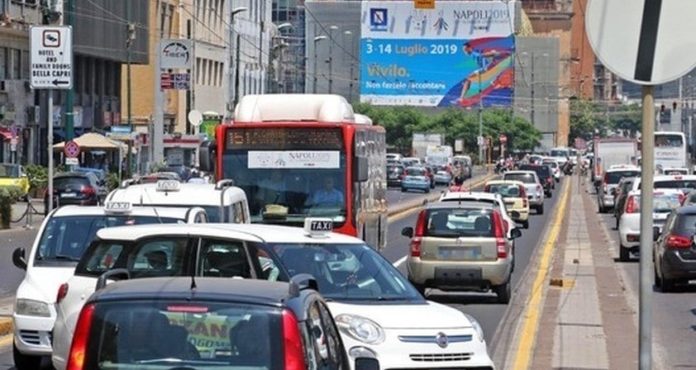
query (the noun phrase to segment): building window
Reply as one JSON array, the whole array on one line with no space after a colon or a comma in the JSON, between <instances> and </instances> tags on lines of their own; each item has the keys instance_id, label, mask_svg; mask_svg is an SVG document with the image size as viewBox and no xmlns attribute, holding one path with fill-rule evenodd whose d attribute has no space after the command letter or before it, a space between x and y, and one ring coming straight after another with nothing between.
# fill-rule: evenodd
<instances>
[{"instance_id":1,"label":"building window","mask_svg":"<svg viewBox=\"0 0 696 370\"><path fill-rule=\"evenodd\" d=\"M195 75L195 84L201 85L201 76L202 72L201 67L201 60L200 58L196 58Z\"/></svg>"},{"instance_id":2,"label":"building window","mask_svg":"<svg viewBox=\"0 0 696 370\"><path fill-rule=\"evenodd\" d=\"M7 77L9 72L8 57L7 55L8 49L0 47L0 80L5 80Z\"/></svg>"},{"instance_id":3,"label":"building window","mask_svg":"<svg viewBox=\"0 0 696 370\"><path fill-rule=\"evenodd\" d=\"M12 69L11 70L12 72L8 79L21 79L21 50L17 49L10 49L11 55L11 65Z\"/></svg>"}]
</instances>

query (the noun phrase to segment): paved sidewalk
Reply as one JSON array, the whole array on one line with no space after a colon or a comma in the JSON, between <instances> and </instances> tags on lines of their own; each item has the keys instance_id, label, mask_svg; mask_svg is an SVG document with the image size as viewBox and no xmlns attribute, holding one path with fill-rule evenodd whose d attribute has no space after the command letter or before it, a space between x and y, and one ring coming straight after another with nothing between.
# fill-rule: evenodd
<instances>
[{"instance_id":1,"label":"paved sidewalk","mask_svg":"<svg viewBox=\"0 0 696 370\"><path fill-rule=\"evenodd\" d=\"M573 178L571 197L565 237L561 236L547 287L547 294L539 328L536 335L537 339L531 369L624 369L637 368L637 331L632 316L636 312L629 308L621 281L616 271L613 258L608 251L604 228L600 227L593 201L585 190L585 186L578 183L577 178Z\"/></svg>"},{"instance_id":2,"label":"paved sidewalk","mask_svg":"<svg viewBox=\"0 0 696 370\"><path fill-rule=\"evenodd\" d=\"M32 200L31 205L33 209L28 209L28 203L23 201L12 204L12 217L10 227L10 229L17 229L26 228L28 224L31 228L36 228L40 226L44 218L43 211L44 213L44 206L42 200ZM30 220L25 213L27 212L32 212Z\"/></svg>"}]
</instances>

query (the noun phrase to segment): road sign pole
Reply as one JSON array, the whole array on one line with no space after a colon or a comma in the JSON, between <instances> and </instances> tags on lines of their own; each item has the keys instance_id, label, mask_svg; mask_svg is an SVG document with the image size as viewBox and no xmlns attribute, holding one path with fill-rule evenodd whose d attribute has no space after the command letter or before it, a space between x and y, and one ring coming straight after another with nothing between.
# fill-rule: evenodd
<instances>
[{"instance_id":1,"label":"road sign pole","mask_svg":"<svg viewBox=\"0 0 696 370\"><path fill-rule=\"evenodd\" d=\"M642 160L641 183L640 216L640 283L639 306L639 370L651 370L652 360L652 291L653 263L652 259L653 237L653 224L652 213L653 209L654 145L654 122L655 116L653 90L653 86L647 85L642 88L643 119L642 126Z\"/></svg>"},{"instance_id":2,"label":"road sign pole","mask_svg":"<svg viewBox=\"0 0 696 370\"><path fill-rule=\"evenodd\" d=\"M47 130L48 152L48 169L47 202L47 208L46 212L50 212L53 207L53 121L53 90L47 89L48 97Z\"/></svg>"}]
</instances>

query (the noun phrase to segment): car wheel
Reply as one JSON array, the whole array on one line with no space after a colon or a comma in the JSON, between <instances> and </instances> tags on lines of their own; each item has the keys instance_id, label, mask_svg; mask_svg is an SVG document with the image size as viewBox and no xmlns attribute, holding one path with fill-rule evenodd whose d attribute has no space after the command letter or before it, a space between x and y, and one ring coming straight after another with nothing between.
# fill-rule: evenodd
<instances>
[{"instance_id":1,"label":"car wheel","mask_svg":"<svg viewBox=\"0 0 696 370\"><path fill-rule=\"evenodd\" d=\"M538 206L536 210L537 214L542 215L544 214L544 208L543 204L539 206Z\"/></svg>"},{"instance_id":2,"label":"car wheel","mask_svg":"<svg viewBox=\"0 0 696 370\"><path fill-rule=\"evenodd\" d=\"M528 229L529 227L529 221L527 220L525 221L523 221L522 225L524 229Z\"/></svg>"},{"instance_id":3,"label":"car wheel","mask_svg":"<svg viewBox=\"0 0 696 370\"><path fill-rule=\"evenodd\" d=\"M656 265L655 267L654 265L654 284L657 289L661 291L662 289L662 281L658 274Z\"/></svg>"},{"instance_id":4,"label":"car wheel","mask_svg":"<svg viewBox=\"0 0 696 370\"><path fill-rule=\"evenodd\" d=\"M424 192L426 193L430 193L430 188L426 188Z\"/></svg>"},{"instance_id":5,"label":"car wheel","mask_svg":"<svg viewBox=\"0 0 696 370\"><path fill-rule=\"evenodd\" d=\"M504 304L508 304L511 298L511 285L509 279L508 280L508 281L504 284L493 287L493 292L497 295L497 299L498 303Z\"/></svg>"},{"instance_id":6,"label":"car wheel","mask_svg":"<svg viewBox=\"0 0 696 370\"><path fill-rule=\"evenodd\" d=\"M600 204L598 206L598 211L601 215L601 213L605 213L606 212L604 207Z\"/></svg>"},{"instance_id":7,"label":"car wheel","mask_svg":"<svg viewBox=\"0 0 696 370\"><path fill-rule=\"evenodd\" d=\"M676 283L674 279L670 279L663 277L662 276L660 288L661 292L666 293L671 292L675 290L675 283Z\"/></svg>"},{"instance_id":8,"label":"car wheel","mask_svg":"<svg viewBox=\"0 0 696 370\"><path fill-rule=\"evenodd\" d=\"M630 253L628 249L620 245L619 250L619 259L621 262L625 262L629 261L630 257Z\"/></svg>"},{"instance_id":9,"label":"car wheel","mask_svg":"<svg viewBox=\"0 0 696 370\"><path fill-rule=\"evenodd\" d=\"M401 192L405 192L408 190L406 188L402 187L401 190Z\"/></svg>"},{"instance_id":10,"label":"car wheel","mask_svg":"<svg viewBox=\"0 0 696 370\"><path fill-rule=\"evenodd\" d=\"M17 348L13 342L13 357L15 368L18 370L33 370L40 369L42 360L42 356L34 356L22 354Z\"/></svg>"}]
</instances>

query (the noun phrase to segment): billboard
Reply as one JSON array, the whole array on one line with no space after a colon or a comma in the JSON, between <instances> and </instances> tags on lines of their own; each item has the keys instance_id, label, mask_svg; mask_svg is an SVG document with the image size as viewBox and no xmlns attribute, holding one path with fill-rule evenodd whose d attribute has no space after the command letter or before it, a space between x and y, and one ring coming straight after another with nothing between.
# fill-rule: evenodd
<instances>
[{"instance_id":1,"label":"billboard","mask_svg":"<svg viewBox=\"0 0 696 370\"><path fill-rule=\"evenodd\" d=\"M402 105L443 107L510 106L512 102L514 79L514 59L515 1L436 1L434 9L415 9L413 1L362 1L360 58L361 62L360 101L380 105Z\"/></svg>"}]
</instances>

